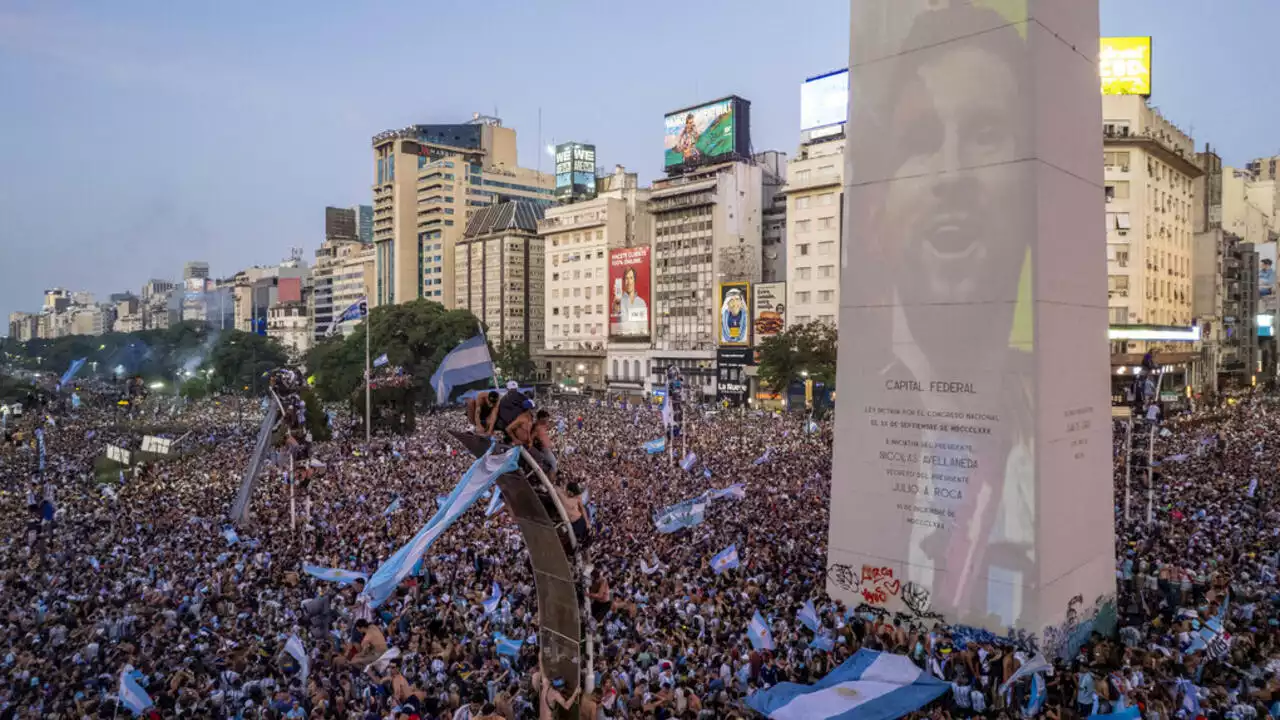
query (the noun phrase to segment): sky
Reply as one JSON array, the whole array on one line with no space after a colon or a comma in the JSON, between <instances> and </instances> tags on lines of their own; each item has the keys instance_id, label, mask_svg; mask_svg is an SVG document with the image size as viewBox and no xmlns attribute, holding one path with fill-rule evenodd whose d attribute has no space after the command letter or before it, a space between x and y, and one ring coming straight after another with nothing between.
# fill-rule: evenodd
<instances>
[{"instance_id":1,"label":"sky","mask_svg":"<svg viewBox=\"0 0 1280 720\"><path fill-rule=\"evenodd\" d=\"M661 173L663 113L733 93L750 100L753 148L794 152L798 137L799 86L804 79L847 64L850 0L706 0L685 4L601 3L597 0L494 0L478 4L440 1L228 0L205 4L164 0L0 0L0 319L17 310L39 310L43 289L59 286L98 294L138 290L149 277L178 279L185 260L207 260L215 276L228 276L247 266L274 264L300 246L310 260L323 237L323 208L371 203L372 134L417 123L466 121L474 111L497 115L518 132L521 165L552 170L545 145L570 140L596 143L599 166L625 165L649 182ZM1262 28L1280 26L1280 2L1273 0L1101 0L1102 35L1153 35L1153 104L1199 142L1213 144L1230 166L1280 151L1278 80Z\"/></svg>"}]
</instances>

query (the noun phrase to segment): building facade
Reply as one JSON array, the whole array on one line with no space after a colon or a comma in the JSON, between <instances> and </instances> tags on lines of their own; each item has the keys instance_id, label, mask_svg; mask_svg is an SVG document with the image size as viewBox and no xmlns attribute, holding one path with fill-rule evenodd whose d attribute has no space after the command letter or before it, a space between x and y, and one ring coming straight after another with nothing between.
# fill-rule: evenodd
<instances>
[{"instance_id":1,"label":"building facade","mask_svg":"<svg viewBox=\"0 0 1280 720\"><path fill-rule=\"evenodd\" d=\"M312 327L306 304L301 301L292 301L276 304L268 309L267 336L278 340L287 351L292 361L301 361L312 346Z\"/></svg>"},{"instance_id":2,"label":"building facade","mask_svg":"<svg viewBox=\"0 0 1280 720\"><path fill-rule=\"evenodd\" d=\"M762 168L750 162L737 161L704 166L654 182L649 202L654 224L653 261L653 348L649 370L650 380L657 385L665 381L666 368L674 366L682 370L687 390L709 396L717 394L717 352L720 348L721 289L725 283L744 282L754 284L761 278L762 210Z\"/></svg>"},{"instance_id":3,"label":"building facade","mask_svg":"<svg viewBox=\"0 0 1280 720\"><path fill-rule=\"evenodd\" d=\"M457 293L452 304L455 308L469 310L486 325L489 340L496 348L511 342L527 346L531 352L543 344L545 302L543 240L537 234L537 223L543 216L544 205L535 202L511 201L477 210L466 227L464 235L454 246L454 286Z\"/></svg>"},{"instance_id":4,"label":"building facade","mask_svg":"<svg viewBox=\"0 0 1280 720\"><path fill-rule=\"evenodd\" d=\"M210 275L210 270L209 263L202 261L190 261L184 264L183 280L198 279L207 279Z\"/></svg>"},{"instance_id":5,"label":"building facade","mask_svg":"<svg viewBox=\"0 0 1280 720\"><path fill-rule=\"evenodd\" d=\"M39 338L40 322L40 317L38 313L14 312L9 315L9 338L24 342Z\"/></svg>"},{"instance_id":6,"label":"building facade","mask_svg":"<svg viewBox=\"0 0 1280 720\"><path fill-rule=\"evenodd\" d=\"M392 304L425 298L453 307L457 297L455 289L454 248L477 209L512 200L525 200L546 206L552 204L554 176L517 166L515 130L503 127L498 119L476 115L471 122L453 125L419 125L379 134L373 138L375 173L372 234L375 249L375 304Z\"/></svg>"},{"instance_id":7,"label":"building facade","mask_svg":"<svg viewBox=\"0 0 1280 720\"><path fill-rule=\"evenodd\" d=\"M548 208L538 227L547 258L544 275L547 298L544 347L538 358L540 376L567 389L601 390L638 394L647 390L651 325L647 321L643 332L609 337L612 293L609 271L615 249L651 246L652 228L648 204L649 190L639 187L637 177L618 166L612 175L597 180L599 194L593 199ZM645 265L651 278L651 264L646 258Z\"/></svg>"},{"instance_id":8,"label":"building facade","mask_svg":"<svg viewBox=\"0 0 1280 720\"><path fill-rule=\"evenodd\" d=\"M839 313L840 255L845 141L842 135L822 139L801 147L797 156L790 163L786 188L788 259L786 320L789 325L798 325L817 321L837 325Z\"/></svg>"},{"instance_id":9,"label":"building facade","mask_svg":"<svg viewBox=\"0 0 1280 720\"><path fill-rule=\"evenodd\" d=\"M329 206L325 208L325 231L324 236L326 241L358 241L356 211L352 208L344 208Z\"/></svg>"},{"instance_id":10,"label":"building facade","mask_svg":"<svg viewBox=\"0 0 1280 720\"><path fill-rule=\"evenodd\" d=\"M372 245L355 240L326 240L316 252L316 264L313 271L312 322L316 340L324 337L332 322L350 305L369 296L369 286L373 279L374 249ZM341 328L344 334L349 334L357 323L347 322Z\"/></svg>"},{"instance_id":11,"label":"building facade","mask_svg":"<svg viewBox=\"0 0 1280 720\"><path fill-rule=\"evenodd\" d=\"M787 203L785 191L787 167L787 154L776 151L769 151L755 155L755 160L762 168L762 243L761 282L784 282L787 278L787 228L786 217Z\"/></svg>"}]
</instances>

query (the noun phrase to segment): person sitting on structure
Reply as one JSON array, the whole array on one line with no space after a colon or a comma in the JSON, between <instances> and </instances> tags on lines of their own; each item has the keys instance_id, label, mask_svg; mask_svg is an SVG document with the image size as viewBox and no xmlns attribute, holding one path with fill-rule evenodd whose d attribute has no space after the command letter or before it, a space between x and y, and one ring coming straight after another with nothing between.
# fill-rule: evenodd
<instances>
[{"instance_id":1,"label":"person sitting on structure","mask_svg":"<svg viewBox=\"0 0 1280 720\"><path fill-rule=\"evenodd\" d=\"M554 457L550 431L550 412L538 409L532 431L532 437L529 446L529 452L544 470L554 483L557 466L556 458Z\"/></svg>"},{"instance_id":2,"label":"person sitting on structure","mask_svg":"<svg viewBox=\"0 0 1280 720\"><path fill-rule=\"evenodd\" d=\"M484 436L490 434L489 428L493 425L498 408L500 396L496 390L491 390L468 399L466 405L467 421L472 425L474 434Z\"/></svg>"},{"instance_id":3,"label":"person sitting on structure","mask_svg":"<svg viewBox=\"0 0 1280 720\"><path fill-rule=\"evenodd\" d=\"M524 404L530 400L519 391L518 383L509 380L506 392L498 403L497 410L489 419L488 430L490 434L497 432L506 432L509 425L528 409Z\"/></svg>"},{"instance_id":4,"label":"person sitting on structure","mask_svg":"<svg viewBox=\"0 0 1280 720\"><path fill-rule=\"evenodd\" d=\"M520 413L503 428L508 443L518 446L523 446L532 452L534 448L533 444L536 420L535 419L535 406L532 400L525 398L520 405ZM523 397L517 391L516 395Z\"/></svg>"}]
</instances>

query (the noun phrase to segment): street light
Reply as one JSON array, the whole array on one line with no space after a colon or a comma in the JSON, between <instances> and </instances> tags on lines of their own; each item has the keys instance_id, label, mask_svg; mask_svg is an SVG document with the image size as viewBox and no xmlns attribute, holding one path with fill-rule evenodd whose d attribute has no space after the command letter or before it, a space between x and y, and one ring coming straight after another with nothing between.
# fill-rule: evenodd
<instances>
[{"instance_id":1,"label":"street light","mask_svg":"<svg viewBox=\"0 0 1280 720\"><path fill-rule=\"evenodd\" d=\"M809 372L806 370L800 370L800 375L805 378L809 378Z\"/></svg>"}]
</instances>

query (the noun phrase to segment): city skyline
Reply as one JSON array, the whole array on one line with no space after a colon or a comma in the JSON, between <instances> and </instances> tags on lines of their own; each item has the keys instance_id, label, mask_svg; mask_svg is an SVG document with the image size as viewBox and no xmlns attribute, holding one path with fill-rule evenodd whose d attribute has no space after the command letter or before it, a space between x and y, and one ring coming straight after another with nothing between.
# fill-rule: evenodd
<instances>
[{"instance_id":1,"label":"city skyline","mask_svg":"<svg viewBox=\"0 0 1280 720\"><path fill-rule=\"evenodd\" d=\"M544 145L571 140L593 142L602 167L623 164L647 183L661 176L661 115L670 110L735 92L751 101L754 149L793 152L798 138L800 81L847 63L848 3L823 0L798 13L781 13L765 2L714 3L703 9L706 43L688 43L688 29L672 30L666 15L641 7L616 8L605 16L586 3L565 2L550 10L495 2L482 52L463 54L463 40L448 36L432 51L472 64L424 73L415 45L376 31L389 8L329 7L317 14L311 6L225 4L215 13L143 2L107 10L82 3L18 3L0 13L0 74L9 90L6 132L0 139L0 212L8 219L0 233L0 313L37 309L43 288L59 286L106 294L137 289L150 277L177 278L186 259L208 259L214 277L281 260L293 246L313 251L323 239L323 207L368 204L372 177L370 136L412 123L464 121L474 112L496 113L518 131L521 165L551 171ZM1212 143L1230 166L1277 152L1265 122L1278 100L1251 90L1249 67L1265 67L1263 44L1231 41L1280 18L1280 8L1260 0L1237 3L1230 13L1209 14L1195 0L1102 0L1102 33L1154 36L1153 104L1197 140ZM527 52L567 58L573 77L550 64L542 82L504 69L528 67ZM441 7L438 21L462 21L465 9ZM616 29L624 26L636 47L618 49Z\"/></svg>"}]
</instances>

